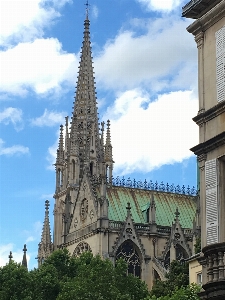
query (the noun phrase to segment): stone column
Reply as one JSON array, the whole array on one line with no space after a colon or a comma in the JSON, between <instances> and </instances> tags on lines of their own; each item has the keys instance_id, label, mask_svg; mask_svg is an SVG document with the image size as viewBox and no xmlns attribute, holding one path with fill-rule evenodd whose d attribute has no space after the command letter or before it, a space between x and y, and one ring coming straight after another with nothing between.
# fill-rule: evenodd
<instances>
[{"instance_id":1,"label":"stone column","mask_svg":"<svg viewBox=\"0 0 225 300\"><path fill-rule=\"evenodd\" d=\"M198 80L199 99L199 114L203 112L204 112L205 105L204 104L204 34L202 31L195 36L195 40L197 44L198 52L198 75L199 73Z\"/></svg>"}]
</instances>

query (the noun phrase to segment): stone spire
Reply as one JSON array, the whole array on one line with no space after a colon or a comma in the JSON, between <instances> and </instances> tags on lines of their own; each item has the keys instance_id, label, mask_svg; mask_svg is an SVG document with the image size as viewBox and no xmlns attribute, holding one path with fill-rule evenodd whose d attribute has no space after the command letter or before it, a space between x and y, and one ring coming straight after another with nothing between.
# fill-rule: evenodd
<instances>
[{"instance_id":1,"label":"stone spire","mask_svg":"<svg viewBox=\"0 0 225 300\"><path fill-rule=\"evenodd\" d=\"M41 240L40 244L39 242L38 257L38 266L40 266L47 257L52 253L53 249L53 245L51 239L50 225L49 218L49 207L50 205L48 200L46 200L45 203L45 217L43 225Z\"/></svg>"},{"instance_id":2,"label":"stone spire","mask_svg":"<svg viewBox=\"0 0 225 300\"><path fill-rule=\"evenodd\" d=\"M63 129L63 125L60 125L60 131L59 142L57 151L56 164L55 162L56 178L56 192L59 191L63 184L63 175L64 167L63 169L64 161L64 146Z\"/></svg>"},{"instance_id":3,"label":"stone spire","mask_svg":"<svg viewBox=\"0 0 225 300\"><path fill-rule=\"evenodd\" d=\"M26 253L27 251L26 244L24 244L23 253L24 251L23 257L22 264L26 269L27 267L27 260Z\"/></svg>"},{"instance_id":4,"label":"stone spire","mask_svg":"<svg viewBox=\"0 0 225 300\"><path fill-rule=\"evenodd\" d=\"M86 18L84 22L84 30L83 43L81 51L81 58L79 68L76 92L70 134L71 156L73 151L78 152L79 160L79 177L81 178L84 170L92 170L93 174L100 175L100 165L102 161L102 149L99 133L98 117L94 77L93 64L92 60L90 36L89 28L90 22L88 18L88 13L86 13Z\"/></svg>"},{"instance_id":5,"label":"stone spire","mask_svg":"<svg viewBox=\"0 0 225 300\"><path fill-rule=\"evenodd\" d=\"M111 180L112 176L113 165L114 161L113 162L112 147L111 141L110 124L110 120L107 120L107 125L106 140L105 147L104 145L105 151L104 150L105 157L105 161L107 172L107 176L109 177L109 181Z\"/></svg>"},{"instance_id":6,"label":"stone spire","mask_svg":"<svg viewBox=\"0 0 225 300\"><path fill-rule=\"evenodd\" d=\"M58 147L57 152L56 164L60 164L60 165L64 163L64 145L63 130L63 125L60 125L60 130L59 143Z\"/></svg>"}]
</instances>

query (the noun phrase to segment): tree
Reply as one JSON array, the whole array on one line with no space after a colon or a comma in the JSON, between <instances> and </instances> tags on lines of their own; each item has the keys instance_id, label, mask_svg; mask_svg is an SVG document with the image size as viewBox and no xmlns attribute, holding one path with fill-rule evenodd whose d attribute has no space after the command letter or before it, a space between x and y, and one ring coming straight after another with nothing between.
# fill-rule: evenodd
<instances>
[{"instance_id":1,"label":"tree","mask_svg":"<svg viewBox=\"0 0 225 300\"><path fill-rule=\"evenodd\" d=\"M187 287L189 283L189 273L188 264L184 263L180 263L179 261L173 261L170 265L169 271L166 275L166 281L163 281L157 280L154 285L151 291L151 296L155 296L156 298L164 296L171 296L174 291L183 287Z\"/></svg>"},{"instance_id":2,"label":"tree","mask_svg":"<svg viewBox=\"0 0 225 300\"><path fill-rule=\"evenodd\" d=\"M0 300L16 300L20 299L27 300L31 300L31 282L30 278L29 273L25 267L20 264L15 263L14 261L10 261L6 266L2 267L0 267Z\"/></svg>"},{"instance_id":3,"label":"tree","mask_svg":"<svg viewBox=\"0 0 225 300\"><path fill-rule=\"evenodd\" d=\"M94 256L89 252L85 252L79 257L71 257L67 249L54 251L44 262L39 268L28 272L26 268L12 261L7 265L0 269L0 300L60 300L65 299L70 300L115 300L144 300L149 294L146 284L138 278L131 275L127 275L127 265L125 261L119 260L115 267L109 259L103 259L99 256Z\"/></svg>"},{"instance_id":4,"label":"tree","mask_svg":"<svg viewBox=\"0 0 225 300\"><path fill-rule=\"evenodd\" d=\"M154 295L153 296L149 296L144 300L188 300L199 300L198 293L200 290L200 286L192 284L186 287L182 287L173 291L171 295L163 296L162 296L158 298Z\"/></svg>"},{"instance_id":5,"label":"tree","mask_svg":"<svg viewBox=\"0 0 225 300\"><path fill-rule=\"evenodd\" d=\"M93 257L93 256L90 252L86 252L76 259L77 275L73 278L68 278L68 280L63 282L61 286L62 289L57 299L57 300L61 300L65 299L70 300L74 299L79 300L113 300L111 299L120 300L137 300L144 299L149 293L146 284L136 277L130 275L126 276L127 266L123 260L119 260L116 266L114 267L110 260L102 260L100 256Z\"/></svg>"}]
</instances>

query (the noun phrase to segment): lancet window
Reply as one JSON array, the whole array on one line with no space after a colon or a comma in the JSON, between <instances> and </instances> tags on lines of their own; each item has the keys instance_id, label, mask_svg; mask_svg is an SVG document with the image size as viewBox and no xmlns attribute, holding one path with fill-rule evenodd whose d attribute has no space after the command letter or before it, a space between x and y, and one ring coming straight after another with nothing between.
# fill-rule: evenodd
<instances>
[{"instance_id":1,"label":"lancet window","mask_svg":"<svg viewBox=\"0 0 225 300\"><path fill-rule=\"evenodd\" d=\"M130 240L127 240L119 247L116 253L116 260L120 259L120 258L124 259L127 263L128 264L128 268L127 273L129 274L133 274L134 276L141 277L141 262L140 257L138 253L136 245Z\"/></svg>"}]
</instances>

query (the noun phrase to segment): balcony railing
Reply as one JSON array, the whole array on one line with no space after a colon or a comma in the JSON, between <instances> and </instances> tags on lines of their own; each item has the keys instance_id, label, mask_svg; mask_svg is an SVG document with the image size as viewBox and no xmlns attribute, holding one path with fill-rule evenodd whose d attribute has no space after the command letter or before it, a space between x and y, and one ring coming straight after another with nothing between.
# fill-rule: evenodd
<instances>
[{"instance_id":1,"label":"balcony railing","mask_svg":"<svg viewBox=\"0 0 225 300\"><path fill-rule=\"evenodd\" d=\"M203 277L203 286L202 286L205 291L203 297L199 296L203 299L214 299L216 300L225 299L225 242L223 243L219 243L210 245L203 248L202 251L205 257L200 258L199 261L206 269L206 281ZM204 298L206 293L208 298Z\"/></svg>"}]
</instances>

